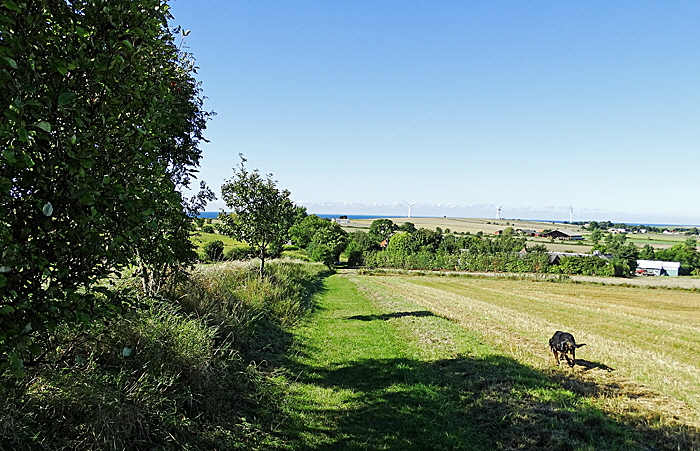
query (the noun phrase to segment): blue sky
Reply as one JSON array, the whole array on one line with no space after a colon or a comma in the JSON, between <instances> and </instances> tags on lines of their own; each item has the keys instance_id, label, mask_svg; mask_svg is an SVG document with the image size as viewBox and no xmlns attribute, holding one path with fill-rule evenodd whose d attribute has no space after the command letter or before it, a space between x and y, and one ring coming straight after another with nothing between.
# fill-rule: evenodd
<instances>
[{"instance_id":1,"label":"blue sky","mask_svg":"<svg viewBox=\"0 0 700 451\"><path fill-rule=\"evenodd\" d=\"M272 174L310 213L406 215L404 200L413 203L412 216L494 217L501 204L503 218L568 220L571 205L575 219L657 223L700 224L700 182L697 151L700 146L700 12L699 2L435 1L276 1L172 0L173 23L192 31L185 41L197 62L208 109L218 113L208 125L200 175L217 191L244 153L249 168ZM208 210L223 208L221 201L211 204Z\"/></svg>"}]
</instances>

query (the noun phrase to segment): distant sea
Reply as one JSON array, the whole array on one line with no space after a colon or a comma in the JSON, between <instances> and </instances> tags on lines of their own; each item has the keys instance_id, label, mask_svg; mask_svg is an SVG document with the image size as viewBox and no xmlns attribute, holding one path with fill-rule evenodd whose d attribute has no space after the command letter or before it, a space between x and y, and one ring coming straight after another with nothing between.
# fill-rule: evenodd
<instances>
[{"instance_id":1,"label":"distant sea","mask_svg":"<svg viewBox=\"0 0 700 451\"><path fill-rule=\"evenodd\" d=\"M396 215L346 215L348 219L372 219L396 217L398 216ZM200 218L216 218L220 212L201 212L199 215ZM317 217L326 218L337 218L341 215L335 214L321 214L315 213Z\"/></svg>"},{"instance_id":2,"label":"distant sea","mask_svg":"<svg viewBox=\"0 0 700 451\"><path fill-rule=\"evenodd\" d=\"M393 214L395 215L346 215L348 219L371 219L404 217L404 216ZM615 223L623 223L628 225L639 226L670 227L678 227L683 225L675 224L640 223L629 222L611 221ZM568 221L554 220L532 219L524 219L524 221L543 222L562 224L568 224ZM198 217L205 218L216 218L220 212L201 212ZM314 213L321 218L336 218L340 216L339 214L322 214ZM414 218L429 218L430 216L411 216ZM501 221L515 220L513 218L502 218ZM440 216L432 216L438 218Z\"/></svg>"}]
</instances>

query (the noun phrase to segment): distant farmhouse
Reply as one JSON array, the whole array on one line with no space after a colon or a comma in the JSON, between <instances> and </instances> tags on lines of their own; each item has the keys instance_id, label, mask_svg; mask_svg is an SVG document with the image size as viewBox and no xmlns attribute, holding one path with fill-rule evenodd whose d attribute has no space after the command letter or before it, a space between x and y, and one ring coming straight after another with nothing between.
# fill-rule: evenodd
<instances>
[{"instance_id":1,"label":"distant farmhouse","mask_svg":"<svg viewBox=\"0 0 700 451\"><path fill-rule=\"evenodd\" d=\"M524 236L531 236L533 237L538 235L538 231L530 229L519 229L518 228L517 233Z\"/></svg>"},{"instance_id":2,"label":"distant farmhouse","mask_svg":"<svg viewBox=\"0 0 700 451\"><path fill-rule=\"evenodd\" d=\"M568 240L583 240L581 233L563 229L559 229L542 234L542 236L549 238L555 239Z\"/></svg>"},{"instance_id":3,"label":"distant farmhouse","mask_svg":"<svg viewBox=\"0 0 700 451\"><path fill-rule=\"evenodd\" d=\"M350 222L350 220L346 217L342 217L338 218L332 218L331 221L340 224L349 224Z\"/></svg>"}]
</instances>

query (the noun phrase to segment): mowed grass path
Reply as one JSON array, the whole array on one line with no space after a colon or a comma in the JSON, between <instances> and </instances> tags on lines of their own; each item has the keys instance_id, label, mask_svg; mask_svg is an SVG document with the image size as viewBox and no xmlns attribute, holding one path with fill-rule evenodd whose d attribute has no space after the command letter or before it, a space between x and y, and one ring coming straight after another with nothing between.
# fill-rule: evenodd
<instances>
[{"instance_id":1,"label":"mowed grass path","mask_svg":"<svg viewBox=\"0 0 700 451\"><path fill-rule=\"evenodd\" d=\"M309 449L357 450L364 449L417 450L448 449L482 450L507 449L594 450L692 449L698 444L692 430L682 426L641 421L638 416L607 412L600 398L605 396L583 382L570 379L561 373L541 371L493 345L484 330L471 330L415 302L397 290L385 285L389 278L336 275L326 279L325 292L317 298L318 308L308 321L293 331L295 338L283 382L287 388L282 405L284 420L277 428L277 439L268 449Z\"/></svg>"}]
</instances>

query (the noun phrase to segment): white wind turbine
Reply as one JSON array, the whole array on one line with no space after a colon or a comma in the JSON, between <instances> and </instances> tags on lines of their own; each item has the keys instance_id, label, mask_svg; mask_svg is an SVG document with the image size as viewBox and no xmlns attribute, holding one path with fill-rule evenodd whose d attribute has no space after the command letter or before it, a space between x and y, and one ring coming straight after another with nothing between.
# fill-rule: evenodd
<instances>
[{"instance_id":1,"label":"white wind turbine","mask_svg":"<svg viewBox=\"0 0 700 451\"><path fill-rule=\"evenodd\" d=\"M571 224L573 221L573 209L571 204L570 207L570 218L569 223Z\"/></svg>"},{"instance_id":2,"label":"white wind turbine","mask_svg":"<svg viewBox=\"0 0 700 451\"><path fill-rule=\"evenodd\" d=\"M497 218L495 219L501 219L501 215L502 205L498 207L497 208Z\"/></svg>"},{"instance_id":3,"label":"white wind turbine","mask_svg":"<svg viewBox=\"0 0 700 451\"><path fill-rule=\"evenodd\" d=\"M408 207L408 218L411 218L411 207L416 204L415 203L411 204L402 199L402 200Z\"/></svg>"}]
</instances>

